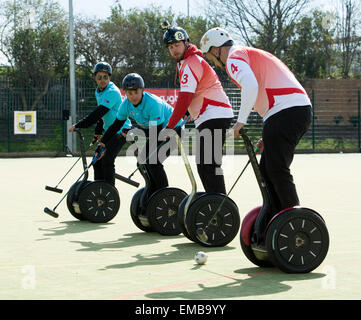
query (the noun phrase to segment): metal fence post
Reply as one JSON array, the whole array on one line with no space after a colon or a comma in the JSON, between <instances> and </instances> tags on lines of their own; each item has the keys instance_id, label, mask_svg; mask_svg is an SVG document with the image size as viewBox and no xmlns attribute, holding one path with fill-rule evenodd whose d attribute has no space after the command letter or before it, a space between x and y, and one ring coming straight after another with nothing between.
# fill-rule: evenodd
<instances>
[{"instance_id":1,"label":"metal fence post","mask_svg":"<svg viewBox=\"0 0 361 320\"><path fill-rule=\"evenodd\" d=\"M67 152L66 148L67 136L67 122L64 118L64 113L62 115L61 121L62 123L62 144L62 151ZM63 85L62 88L62 92L61 101L62 113L63 111L64 112L65 98L65 89Z\"/></svg>"},{"instance_id":2,"label":"metal fence post","mask_svg":"<svg viewBox=\"0 0 361 320\"><path fill-rule=\"evenodd\" d=\"M312 119L312 148L314 151L315 147L315 108L316 110L315 106L314 89L312 89L312 104L313 108Z\"/></svg>"},{"instance_id":3,"label":"metal fence post","mask_svg":"<svg viewBox=\"0 0 361 320\"><path fill-rule=\"evenodd\" d=\"M358 147L360 153L361 151L361 121L360 104L361 104L360 101L361 101L360 96L360 90L357 90L357 116L358 120L357 123L358 143Z\"/></svg>"},{"instance_id":4,"label":"metal fence post","mask_svg":"<svg viewBox=\"0 0 361 320\"><path fill-rule=\"evenodd\" d=\"M9 132L11 132L10 127L11 127L10 118L11 120L10 111L10 88L8 88L8 95L7 99L8 109L8 140L7 138L8 142L8 153L10 153L10 137L11 133Z\"/></svg>"}]
</instances>

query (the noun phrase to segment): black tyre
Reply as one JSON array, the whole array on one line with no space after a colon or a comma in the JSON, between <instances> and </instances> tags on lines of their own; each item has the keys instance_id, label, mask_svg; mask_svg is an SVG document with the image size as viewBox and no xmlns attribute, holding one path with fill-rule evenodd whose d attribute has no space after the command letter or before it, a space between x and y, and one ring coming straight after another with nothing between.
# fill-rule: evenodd
<instances>
[{"instance_id":1,"label":"black tyre","mask_svg":"<svg viewBox=\"0 0 361 320\"><path fill-rule=\"evenodd\" d=\"M79 220L86 220L86 219L82 214L79 207L78 200L78 196L83 188L91 182L89 181L79 181L75 183L70 187L70 188L67 195L67 201L66 201L68 209L72 216ZM79 188L78 192L77 188Z\"/></svg>"},{"instance_id":2,"label":"black tyre","mask_svg":"<svg viewBox=\"0 0 361 320\"><path fill-rule=\"evenodd\" d=\"M194 200L186 215L186 223L187 229L191 237L198 239L200 244L207 247L215 247L224 246L233 240L239 231L240 223L240 218L237 206L230 198L222 194L213 193L211 194L205 194ZM205 242L200 240L197 235L197 229L202 228L206 234L208 238Z\"/></svg>"},{"instance_id":3,"label":"black tyre","mask_svg":"<svg viewBox=\"0 0 361 320\"><path fill-rule=\"evenodd\" d=\"M152 232L154 231L152 227L150 225L148 220L145 216L140 207L140 199L143 193L145 188L144 187L140 189L133 195L133 197L130 206L130 212L131 218L134 224L141 230L147 232Z\"/></svg>"},{"instance_id":4,"label":"black tyre","mask_svg":"<svg viewBox=\"0 0 361 320\"><path fill-rule=\"evenodd\" d=\"M185 225L185 221L184 216L185 218L185 211L184 213L186 202L187 202L190 195L188 195L182 200L178 208L177 219L178 219L178 223L182 233L183 233L185 237L194 242L199 242L199 241L196 237L194 238L189 234ZM202 195L206 193L204 192L197 192L194 197L194 199L193 201ZM193 204L191 202L191 204L189 207Z\"/></svg>"},{"instance_id":5,"label":"black tyre","mask_svg":"<svg viewBox=\"0 0 361 320\"><path fill-rule=\"evenodd\" d=\"M240 242L242 251L249 261L258 266L261 267L265 268L274 267L274 266L271 261L266 260L262 260L257 258L251 246L246 244L243 240L241 236L240 238Z\"/></svg>"},{"instance_id":6,"label":"black tyre","mask_svg":"<svg viewBox=\"0 0 361 320\"><path fill-rule=\"evenodd\" d=\"M118 192L116 188L110 184L104 181L93 181L83 188L80 193L79 198L79 207L82 214L85 219L92 222L97 223L104 223L108 222L114 218L118 212L120 205L120 201Z\"/></svg>"},{"instance_id":7,"label":"black tyre","mask_svg":"<svg viewBox=\"0 0 361 320\"><path fill-rule=\"evenodd\" d=\"M266 248L271 261L281 270L288 273L306 273L310 272L319 266L323 261L327 254L329 246L329 234L323 219L315 212L309 209L303 208L293 208L277 215L270 223L266 235Z\"/></svg>"},{"instance_id":8,"label":"black tyre","mask_svg":"<svg viewBox=\"0 0 361 320\"><path fill-rule=\"evenodd\" d=\"M179 205L182 201L187 195L183 190L176 188L165 188L157 191L150 197L147 204L146 215L148 218L150 226L156 231L161 234L171 236L175 235L179 235L182 231L180 227L178 222L177 215Z\"/></svg>"},{"instance_id":9,"label":"black tyre","mask_svg":"<svg viewBox=\"0 0 361 320\"><path fill-rule=\"evenodd\" d=\"M260 257L257 258L253 249L252 248L251 238L253 231L255 222L260 211L262 207L260 206L255 208L248 213L244 218L242 222L240 233L240 240L241 248L246 258L254 264L260 267L274 267L274 265L269 261L268 254L266 259L260 259Z\"/></svg>"}]
</instances>

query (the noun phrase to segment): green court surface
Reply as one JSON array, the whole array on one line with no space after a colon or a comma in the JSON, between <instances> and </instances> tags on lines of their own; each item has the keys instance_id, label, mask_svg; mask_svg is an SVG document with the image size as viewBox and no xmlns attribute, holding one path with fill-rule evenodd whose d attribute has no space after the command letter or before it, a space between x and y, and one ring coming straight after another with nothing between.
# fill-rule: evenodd
<instances>
[{"instance_id":1,"label":"green court surface","mask_svg":"<svg viewBox=\"0 0 361 320\"><path fill-rule=\"evenodd\" d=\"M132 222L129 212L130 201L137 189L117 180L116 186L120 194L121 203L118 215L107 224L97 224L76 220L68 211L64 200L57 210L60 216L56 219L42 212L45 206L52 209L82 172L80 162L60 186L64 189L63 195L44 190L45 185L55 186L76 158L50 158L0 159L1 194L0 253L0 299L19 300L60 299L141 300L194 299L279 300L313 300L346 299L353 300L361 298L361 279L359 273L361 269L361 208L360 204L361 176L361 154L297 154L292 165L292 170L302 205L316 210L322 215L326 222L330 236L330 247L327 257L319 267L309 274L286 274L275 268L259 268L246 259L240 248L239 235L227 246L219 248L205 248L191 242L181 234L174 237L142 232ZM250 165L230 196L236 203L242 219L251 209L261 204L261 197ZM189 193L191 188L181 157L171 157L164 162L170 184ZM224 156L223 165L228 190L247 161L247 155ZM118 157L116 161L117 173L128 176L135 168L135 158ZM208 255L208 262L201 266L194 263L193 256L198 251L205 251ZM195 168L195 158L189 157L200 189L200 184ZM133 178L144 184L138 171Z\"/></svg>"}]
</instances>

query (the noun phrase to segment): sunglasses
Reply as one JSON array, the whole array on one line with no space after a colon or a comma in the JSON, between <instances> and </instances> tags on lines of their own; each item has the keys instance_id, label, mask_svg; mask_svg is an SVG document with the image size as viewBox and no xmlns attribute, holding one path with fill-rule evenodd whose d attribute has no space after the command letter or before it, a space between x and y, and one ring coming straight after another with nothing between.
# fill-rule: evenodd
<instances>
[{"instance_id":1,"label":"sunglasses","mask_svg":"<svg viewBox=\"0 0 361 320\"><path fill-rule=\"evenodd\" d=\"M106 80L110 79L109 78L109 77L110 76L106 75L101 76L103 75L98 75L97 77L96 75L96 79L99 81L103 79Z\"/></svg>"}]
</instances>

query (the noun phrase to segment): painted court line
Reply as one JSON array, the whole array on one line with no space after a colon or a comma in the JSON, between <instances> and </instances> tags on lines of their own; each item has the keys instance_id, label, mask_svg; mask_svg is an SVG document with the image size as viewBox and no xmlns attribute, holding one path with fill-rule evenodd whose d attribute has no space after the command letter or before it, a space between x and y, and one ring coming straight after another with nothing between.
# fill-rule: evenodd
<instances>
[{"instance_id":1,"label":"painted court line","mask_svg":"<svg viewBox=\"0 0 361 320\"><path fill-rule=\"evenodd\" d=\"M226 278L230 279L239 280L248 278L250 276L265 274L276 273L282 273L280 270L273 268L272 269L265 271L254 272L241 275L235 275L237 276L232 275L230 276L224 275L217 277L210 278L201 280L191 281L162 286L137 292L125 294L121 296L114 298L109 300L119 300L128 299L144 295L153 293L160 292L174 288L179 288L191 285L210 282L215 281ZM347 260L343 261L340 261L332 263L323 264L317 268L322 268L322 266L337 265L345 265L350 264L361 263L361 260ZM211 271L203 270L212 273L215 273Z\"/></svg>"},{"instance_id":2,"label":"painted court line","mask_svg":"<svg viewBox=\"0 0 361 320\"><path fill-rule=\"evenodd\" d=\"M159 287L138 292L127 294L111 299L112 300L120 300L132 298L143 295L148 294L165 291L174 288L179 288L191 285L210 282L215 281L226 278L230 278L235 280L244 279L248 278L249 276L262 274L266 274L276 272L281 272L277 269L272 269L272 270L256 272L254 273L248 273L243 275L231 276L222 276L216 277L200 280L191 281L169 285Z\"/></svg>"}]
</instances>

